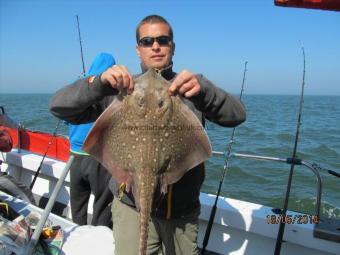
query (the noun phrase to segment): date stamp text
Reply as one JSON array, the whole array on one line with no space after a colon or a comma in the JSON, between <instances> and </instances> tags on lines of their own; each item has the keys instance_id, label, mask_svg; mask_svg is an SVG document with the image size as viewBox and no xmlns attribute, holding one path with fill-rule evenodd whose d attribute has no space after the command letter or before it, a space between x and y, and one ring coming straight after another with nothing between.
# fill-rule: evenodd
<instances>
[{"instance_id":1,"label":"date stamp text","mask_svg":"<svg viewBox=\"0 0 340 255\"><path fill-rule=\"evenodd\" d=\"M280 223L289 224L318 224L319 220L317 215L300 214L294 215L271 214L270 215L269 213L266 217L267 224L282 224Z\"/></svg>"}]
</instances>

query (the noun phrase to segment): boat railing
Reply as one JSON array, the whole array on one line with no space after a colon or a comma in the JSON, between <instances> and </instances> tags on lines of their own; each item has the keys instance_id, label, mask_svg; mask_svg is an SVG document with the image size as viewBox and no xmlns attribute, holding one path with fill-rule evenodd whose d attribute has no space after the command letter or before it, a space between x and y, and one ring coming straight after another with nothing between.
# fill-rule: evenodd
<instances>
[{"instance_id":1,"label":"boat railing","mask_svg":"<svg viewBox=\"0 0 340 255\"><path fill-rule=\"evenodd\" d=\"M315 214L316 218L315 222L319 224L315 224L314 235L316 237L336 242L340 242L340 229L338 226L340 225L340 221L335 219L322 219L321 221L320 214L321 202L322 186L322 182L320 174L320 170L326 171L330 174L340 178L340 174L338 172L320 167L318 164L309 162L298 158L293 159L291 158L281 158L277 157L263 156L251 154L235 153L231 153L231 157L245 158L259 160L272 161L289 164L301 165L312 171L315 176L317 180L317 184L316 188L317 192L316 197ZM226 154L224 152L216 151L212 151L213 155L218 156L225 156ZM274 213L281 214L281 209L274 210Z\"/></svg>"},{"instance_id":2,"label":"boat railing","mask_svg":"<svg viewBox=\"0 0 340 255\"><path fill-rule=\"evenodd\" d=\"M26 249L23 255L32 255L36 246L38 242L44 226L51 211L59 193L62 187L71 165L74 159L74 155L71 155L68 160L63 170L61 175L56 184L49 198L47 205L46 205L44 210L33 234L31 237L30 241L27 245Z\"/></svg>"}]
</instances>

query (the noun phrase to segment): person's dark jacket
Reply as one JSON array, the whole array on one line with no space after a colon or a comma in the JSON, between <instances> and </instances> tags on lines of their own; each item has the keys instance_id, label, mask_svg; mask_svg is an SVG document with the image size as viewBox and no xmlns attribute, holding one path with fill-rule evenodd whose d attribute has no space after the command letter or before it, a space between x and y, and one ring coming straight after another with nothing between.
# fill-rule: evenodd
<instances>
[{"instance_id":1,"label":"person's dark jacket","mask_svg":"<svg viewBox=\"0 0 340 255\"><path fill-rule=\"evenodd\" d=\"M70 85L65 87L57 92L52 99L49 107L52 114L59 118L75 124L91 122L95 121L103 111L107 108L118 93L118 91L110 86L101 83L99 75L91 84L87 79L81 79ZM196 76L201 86L201 90L199 94L189 99L183 98L184 103L191 109L201 122L204 125L206 119L225 127L234 127L245 121L246 117L245 109L242 103L237 99L214 85L202 75L198 74ZM199 199L200 189L205 177L204 163L203 163L188 171L177 183L173 184L171 196L159 197L155 197L153 215L162 218L177 218L188 214L200 206ZM171 68L162 72L162 76L167 80L172 81L176 75ZM133 205L133 198L131 194L123 194L122 201L129 205ZM171 204L171 209L166 207ZM172 201L168 202L169 197ZM115 192L118 189L114 188Z\"/></svg>"}]
</instances>

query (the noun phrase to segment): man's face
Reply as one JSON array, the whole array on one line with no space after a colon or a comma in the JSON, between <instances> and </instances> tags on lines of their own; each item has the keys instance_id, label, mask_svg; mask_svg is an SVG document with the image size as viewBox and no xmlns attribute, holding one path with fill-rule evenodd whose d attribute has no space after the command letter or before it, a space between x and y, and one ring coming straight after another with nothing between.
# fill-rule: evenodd
<instances>
[{"instance_id":1,"label":"man's face","mask_svg":"<svg viewBox=\"0 0 340 255\"><path fill-rule=\"evenodd\" d=\"M151 68L161 69L167 66L171 63L174 50L174 43L169 41L169 44L164 45L160 45L160 43L155 40L152 45L146 46L141 45L137 45L136 48L137 53L141 60L141 61L146 67ZM139 28L140 39L147 37L151 37L154 38L162 36L169 36L169 28L166 24L162 23L145 23Z\"/></svg>"}]
</instances>

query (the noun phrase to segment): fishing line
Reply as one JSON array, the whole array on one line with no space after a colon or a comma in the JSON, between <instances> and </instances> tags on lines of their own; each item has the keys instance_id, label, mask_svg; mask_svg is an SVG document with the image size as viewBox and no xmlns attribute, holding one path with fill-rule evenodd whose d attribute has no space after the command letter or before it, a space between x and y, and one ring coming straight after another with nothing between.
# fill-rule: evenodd
<instances>
[{"instance_id":1,"label":"fishing line","mask_svg":"<svg viewBox=\"0 0 340 255\"><path fill-rule=\"evenodd\" d=\"M49 141L45 152L38 168L36 171L35 175L31 184L30 185L30 190L32 190L36 180L41 170L43 162L49 150L51 145L53 142L53 140L56 136L59 126L61 122L61 120L58 120L57 124L55 128L52 136Z\"/></svg>"},{"instance_id":2,"label":"fishing line","mask_svg":"<svg viewBox=\"0 0 340 255\"><path fill-rule=\"evenodd\" d=\"M82 44L81 37L80 28L78 15L76 15L77 24L78 34L79 41L81 54L82 64L83 72L82 76L85 76L86 73L85 68L83 53Z\"/></svg>"},{"instance_id":3,"label":"fishing line","mask_svg":"<svg viewBox=\"0 0 340 255\"><path fill-rule=\"evenodd\" d=\"M232 131L231 137L228 146L228 148L225 154L225 160L222 175L220 179L219 186L216 196L214 204L212 209L211 212L206 230L203 242L203 245L201 253L202 255L206 252L206 247L208 244L209 239L212 227L216 212L218 199L219 198L223 182L227 171L229 167L229 163L231 155L231 152L232 146L234 142L234 138L236 127L234 127ZM239 98L241 100L243 93L244 89L245 77L246 77L247 65L248 62L246 60L244 67L243 79L242 84L241 90Z\"/></svg>"},{"instance_id":4,"label":"fishing line","mask_svg":"<svg viewBox=\"0 0 340 255\"><path fill-rule=\"evenodd\" d=\"M300 98L299 112L298 116L296 132L295 137L294 147L293 150L291 166L289 174L286 192L284 204L284 206L281 213L283 218L285 217L287 212L290 192L294 168L296 159L296 155L298 142L299 134L301 123L302 110L303 106L304 98L305 76L305 54L304 47L302 44L301 46L303 57L303 69L302 86ZM279 229L276 241L274 254L278 255L280 254L283 237L285 225L285 221L280 221Z\"/></svg>"}]
</instances>

